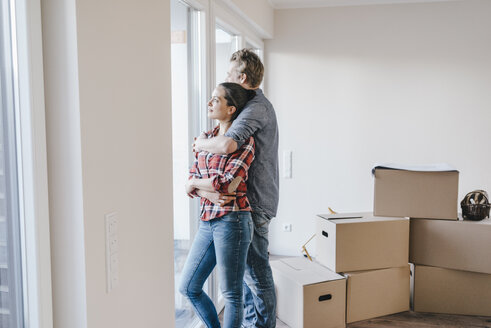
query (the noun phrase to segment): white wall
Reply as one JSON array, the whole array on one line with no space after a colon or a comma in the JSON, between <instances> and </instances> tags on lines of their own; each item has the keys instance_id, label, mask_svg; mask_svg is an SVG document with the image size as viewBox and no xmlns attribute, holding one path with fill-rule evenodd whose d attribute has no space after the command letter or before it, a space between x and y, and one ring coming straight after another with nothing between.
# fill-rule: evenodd
<instances>
[{"instance_id":1,"label":"white wall","mask_svg":"<svg viewBox=\"0 0 491 328\"><path fill-rule=\"evenodd\" d=\"M275 12L275 39L267 41L265 55L267 92L277 111L280 129L280 154L285 150L293 150L293 180L281 179L279 214L270 227L271 253L298 255L300 247L315 231L314 218L317 213L328 213L328 206L340 212L371 210L373 198L372 165L377 162L424 163L448 162L460 170L459 200L472 189L481 188L491 191L490 149L491 137L491 1L482 0L454 2L281 10ZM281 232L282 223L293 223L292 233ZM314 251L315 241L309 248Z\"/></svg>"},{"instance_id":2,"label":"white wall","mask_svg":"<svg viewBox=\"0 0 491 328\"><path fill-rule=\"evenodd\" d=\"M241 11L241 12L254 26L259 34L264 38L269 38L273 37L274 31L274 10L269 1L267 0L249 0L245 1L241 0L223 0L232 4Z\"/></svg>"},{"instance_id":3,"label":"white wall","mask_svg":"<svg viewBox=\"0 0 491 328\"><path fill-rule=\"evenodd\" d=\"M79 328L128 327L172 327L174 320L172 209L172 165L170 85L170 12L169 1L147 1L43 0L43 20L50 204L51 220L54 324L56 328L75 327ZM106 294L105 224L104 215L114 211L118 213L119 255L119 286L110 293Z\"/></svg>"}]
</instances>

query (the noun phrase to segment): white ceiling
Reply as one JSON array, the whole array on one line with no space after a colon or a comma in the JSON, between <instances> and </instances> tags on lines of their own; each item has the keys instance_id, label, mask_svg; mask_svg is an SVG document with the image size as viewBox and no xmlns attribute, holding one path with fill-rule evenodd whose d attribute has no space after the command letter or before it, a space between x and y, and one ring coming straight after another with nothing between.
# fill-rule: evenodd
<instances>
[{"instance_id":1,"label":"white ceiling","mask_svg":"<svg viewBox=\"0 0 491 328\"><path fill-rule=\"evenodd\" d=\"M458 0L268 0L272 6L276 9L295 8L315 8L320 7L355 6L363 5L386 4L414 3L432 2L455 1L460 1Z\"/></svg>"}]
</instances>

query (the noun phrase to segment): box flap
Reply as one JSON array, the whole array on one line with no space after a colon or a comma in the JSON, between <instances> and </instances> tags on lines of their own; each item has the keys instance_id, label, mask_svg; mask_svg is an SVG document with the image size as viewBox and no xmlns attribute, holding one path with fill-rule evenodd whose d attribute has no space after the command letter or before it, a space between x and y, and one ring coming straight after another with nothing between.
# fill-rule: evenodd
<instances>
[{"instance_id":1,"label":"box flap","mask_svg":"<svg viewBox=\"0 0 491 328\"><path fill-rule=\"evenodd\" d=\"M372 215L372 212L357 212L353 213L346 213L326 214L318 214L318 216L322 218L327 220L342 219L359 219L367 217Z\"/></svg>"},{"instance_id":2,"label":"box flap","mask_svg":"<svg viewBox=\"0 0 491 328\"><path fill-rule=\"evenodd\" d=\"M273 261L271 261L271 266L275 269L293 280L298 284L303 286L308 285L329 281L344 279L344 277L324 267L317 263L309 261L308 259L301 257L294 257Z\"/></svg>"},{"instance_id":3,"label":"box flap","mask_svg":"<svg viewBox=\"0 0 491 328\"><path fill-rule=\"evenodd\" d=\"M460 172L448 164L444 163L433 164L423 165L409 165L389 163L386 164L378 164L374 166L372 170L372 174L374 175L376 169L404 170L406 171L427 172Z\"/></svg>"},{"instance_id":4,"label":"box flap","mask_svg":"<svg viewBox=\"0 0 491 328\"><path fill-rule=\"evenodd\" d=\"M395 221L406 220L409 218L393 217L379 217L375 216L370 212L359 212L357 213L348 213L326 214L318 214L319 217L329 221L335 224L339 224L367 222L390 221Z\"/></svg>"}]
</instances>

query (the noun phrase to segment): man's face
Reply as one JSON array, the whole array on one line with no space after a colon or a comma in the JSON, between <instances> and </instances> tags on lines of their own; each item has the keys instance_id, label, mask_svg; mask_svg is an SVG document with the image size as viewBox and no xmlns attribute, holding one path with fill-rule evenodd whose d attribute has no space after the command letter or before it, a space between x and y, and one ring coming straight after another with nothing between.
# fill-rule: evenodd
<instances>
[{"instance_id":1,"label":"man's face","mask_svg":"<svg viewBox=\"0 0 491 328\"><path fill-rule=\"evenodd\" d=\"M229 68L227 73L226 82L228 82L242 84L241 77L242 79L243 74L239 71L238 66L239 64L235 61L230 63Z\"/></svg>"}]
</instances>

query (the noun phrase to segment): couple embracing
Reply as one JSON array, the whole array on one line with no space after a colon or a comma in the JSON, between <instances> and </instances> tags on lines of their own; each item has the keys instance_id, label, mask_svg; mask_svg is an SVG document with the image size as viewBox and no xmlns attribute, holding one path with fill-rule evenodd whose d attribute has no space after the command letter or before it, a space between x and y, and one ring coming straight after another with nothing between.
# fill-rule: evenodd
<instances>
[{"instance_id":1,"label":"couple embracing","mask_svg":"<svg viewBox=\"0 0 491 328\"><path fill-rule=\"evenodd\" d=\"M250 50L243 48L232 55L226 81L216 87L208 104L208 117L216 120L220 123L212 130L198 137L194 143L195 159L186 188L188 195L201 198L200 225L184 267L179 289L181 293L189 299L197 315L207 328L220 328L216 310L211 300L203 290L203 285L215 266L219 273L221 291L225 300L223 324L225 328L252 327L274 328L276 324L276 299L272 274L269 263L268 242L268 230L270 221L276 214L279 196L278 155L278 128L274 109L259 87L264 76L264 68L258 56Z\"/></svg>"}]
</instances>

